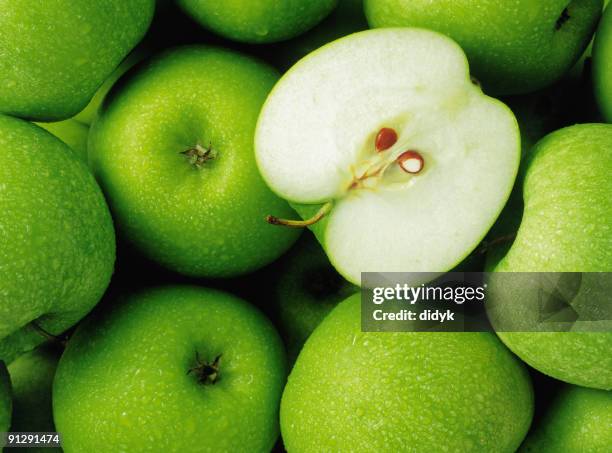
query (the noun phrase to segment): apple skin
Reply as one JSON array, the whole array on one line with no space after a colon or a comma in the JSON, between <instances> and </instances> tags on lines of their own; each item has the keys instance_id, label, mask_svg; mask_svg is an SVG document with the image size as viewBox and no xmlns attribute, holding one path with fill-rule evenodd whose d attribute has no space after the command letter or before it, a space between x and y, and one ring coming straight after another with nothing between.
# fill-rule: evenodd
<instances>
[{"instance_id":1,"label":"apple skin","mask_svg":"<svg viewBox=\"0 0 612 453\"><path fill-rule=\"evenodd\" d=\"M360 289L346 281L333 267L319 244L310 232L306 232L297 243L278 265L280 274L275 286L275 293L274 303L281 334L286 343L290 362L294 362L298 355L305 341L325 317L337 304L356 292Z\"/></svg>"},{"instance_id":2,"label":"apple skin","mask_svg":"<svg viewBox=\"0 0 612 453\"><path fill-rule=\"evenodd\" d=\"M135 65L146 58L150 52L144 46L139 46L127 56L115 70L107 77L102 85L98 89L85 108L71 119L73 119L89 127L94 121L97 115L97 112L106 96L116 82L129 70Z\"/></svg>"},{"instance_id":3,"label":"apple skin","mask_svg":"<svg viewBox=\"0 0 612 453\"><path fill-rule=\"evenodd\" d=\"M547 408L543 419L536 423L519 451L523 453L557 452L576 453L582 452L599 453L609 452L612 441L612 428L609 422L612 418L612 395L610 391L591 389L582 387L567 385L555 397L551 405Z\"/></svg>"},{"instance_id":4,"label":"apple skin","mask_svg":"<svg viewBox=\"0 0 612 453\"><path fill-rule=\"evenodd\" d=\"M87 145L88 141L89 127L73 119L64 120L64 121L49 123L35 123L58 138L67 145L81 157L87 163Z\"/></svg>"},{"instance_id":5,"label":"apple skin","mask_svg":"<svg viewBox=\"0 0 612 453\"><path fill-rule=\"evenodd\" d=\"M177 0L178 5L189 15L205 28L226 38L247 43L269 43L285 40L300 35L315 26L331 12L339 0L285 0L281 2L274 0L259 0L255 3L251 0L226 0L222 2L213 2L206 0Z\"/></svg>"},{"instance_id":6,"label":"apple skin","mask_svg":"<svg viewBox=\"0 0 612 453\"><path fill-rule=\"evenodd\" d=\"M0 243L4 245L0 249L0 358L8 362L18 352L31 350L45 339L33 326L32 321L49 333L60 334L81 319L101 298L109 282L114 267L115 253L115 238L112 220L101 191L85 164L69 147L41 128L25 121L0 115Z\"/></svg>"},{"instance_id":7,"label":"apple skin","mask_svg":"<svg viewBox=\"0 0 612 453\"><path fill-rule=\"evenodd\" d=\"M593 49L593 81L596 98L601 112L604 118L608 123L612 123L612 8L607 8L605 11L597 32Z\"/></svg>"},{"instance_id":8,"label":"apple skin","mask_svg":"<svg viewBox=\"0 0 612 453\"><path fill-rule=\"evenodd\" d=\"M428 28L448 35L460 44L468 56L473 75L483 84L485 92L500 95L519 94L531 92L549 85L563 76L576 62L589 44L602 10L602 0L506 0L439 0L435 2L428 0L365 0L365 12L371 27L387 27L410 26ZM570 18L557 29L557 24L567 6Z\"/></svg>"},{"instance_id":9,"label":"apple skin","mask_svg":"<svg viewBox=\"0 0 612 453\"><path fill-rule=\"evenodd\" d=\"M356 294L338 305L323 321L306 342L289 377L281 402L281 430L285 445L290 452L333 451L406 451L409 445L410 451L439 451L442 445L449 451L486 451L513 452L519 446L529 427L533 411L533 394L529 376L523 364L513 356L492 333L367 333L361 331L360 295Z\"/></svg>"},{"instance_id":10,"label":"apple skin","mask_svg":"<svg viewBox=\"0 0 612 453\"><path fill-rule=\"evenodd\" d=\"M20 0L3 0L0 21L0 40L3 50L0 56L0 71L3 75L3 81L0 85L0 112L20 117L43 121L54 121L66 119L76 114L85 107L98 88L144 35L152 19L155 5L154 0L108 0L101 2L86 0L47 0L43 2L24 2Z\"/></svg>"},{"instance_id":11,"label":"apple skin","mask_svg":"<svg viewBox=\"0 0 612 453\"><path fill-rule=\"evenodd\" d=\"M315 27L306 33L288 41L281 42L273 49L273 64L284 72L305 56L326 44L349 34L368 29L368 25L363 10L363 0L339 0L338 5L331 14Z\"/></svg>"},{"instance_id":12,"label":"apple skin","mask_svg":"<svg viewBox=\"0 0 612 453\"><path fill-rule=\"evenodd\" d=\"M9 429L11 418L12 406L11 389L9 376L4 362L0 361L0 432L7 432Z\"/></svg>"},{"instance_id":13,"label":"apple skin","mask_svg":"<svg viewBox=\"0 0 612 453\"><path fill-rule=\"evenodd\" d=\"M153 289L125 297L109 311L93 316L77 329L60 360L53 387L53 408L57 430L62 433L64 452L105 451L180 451L191 452L216 451L270 451L277 438L279 404L286 373L285 356L281 340L270 322L251 305L226 293L197 287L180 286ZM196 351L202 360L210 363L219 355L218 381L200 384L196 372L189 372L196 364Z\"/></svg>"},{"instance_id":14,"label":"apple skin","mask_svg":"<svg viewBox=\"0 0 612 453\"><path fill-rule=\"evenodd\" d=\"M61 352L57 345L47 343L34 350L22 355L8 365L8 370L12 386L13 404L11 431L18 432L55 432L52 410L52 386L55 373ZM41 453L62 452L59 448L41 448L29 450Z\"/></svg>"},{"instance_id":15,"label":"apple skin","mask_svg":"<svg viewBox=\"0 0 612 453\"><path fill-rule=\"evenodd\" d=\"M300 231L271 227L264 220L267 213L279 210L290 217L296 215L285 202L268 190L257 169L253 149L254 130L260 109L278 77L276 71L261 62L232 51L198 46L172 50L145 64L107 97L90 132L89 151L90 164L108 199L120 232L145 255L172 270L192 276L227 277L252 271L273 261L292 245ZM211 147L217 155L199 168L193 166L183 152L196 146Z\"/></svg>"},{"instance_id":16,"label":"apple skin","mask_svg":"<svg viewBox=\"0 0 612 453\"><path fill-rule=\"evenodd\" d=\"M517 236L507 254L497 262L492 258L487 268L497 272L612 272L612 237L608 227L612 222L612 202L609 195L611 189L609 171L612 166L612 125L600 124L583 124L562 129L547 136L536 145L529 157L523 186L524 212ZM612 389L612 332L500 332L499 336L512 351L531 366L543 373L566 382L583 386L606 389Z\"/></svg>"}]
</instances>

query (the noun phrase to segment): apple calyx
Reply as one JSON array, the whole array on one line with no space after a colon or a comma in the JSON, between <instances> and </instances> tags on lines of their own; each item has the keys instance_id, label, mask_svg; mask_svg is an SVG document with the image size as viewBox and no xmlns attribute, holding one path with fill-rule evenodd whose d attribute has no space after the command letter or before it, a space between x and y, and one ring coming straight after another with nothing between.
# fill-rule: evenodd
<instances>
[{"instance_id":1,"label":"apple calyx","mask_svg":"<svg viewBox=\"0 0 612 453\"><path fill-rule=\"evenodd\" d=\"M187 159L190 165L194 166L197 170L203 168L206 162L213 159L217 157L217 151L212 148L212 143L206 149L197 143L195 146L186 150L181 152Z\"/></svg>"},{"instance_id":2,"label":"apple calyx","mask_svg":"<svg viewBox=\"0 0 612 453\"><path fill-rule=\"evenodd\" d=\"M391 175L387 178L383 179L387 171L393 164L397 164L404 173L415 175L421 172L425 165L424 157L416 150L408 150L397 155L397 152L391 152L400 138L394 128L384 127L379 130L374 139L374 145L375 151L374 155L369 154L365 160L359 164L350 168L352 178L342 195L357 189L367 189L374 190L382 181L386 181L388 187L409 182L405 176ZM332 211L333 201L327 201L314 216L305 220L293 220L283 219L270 215L266 216L266 220L269 224L297 228L303 228L316 224Z\"/></svg>"},{"instance_id":3,"label":"apple calyx","mask_svg":"<svg viewBox=\"0 0 612 453\"><path fill-rule=\"evenodd\" d=\"M188 370L187 374L195 374L199 383L205 385L214 384L220 379L220 364L221 354L217 355L212 362L201 361L198 351L196 351L196 365Z\"/></svg>"}]
</instances>

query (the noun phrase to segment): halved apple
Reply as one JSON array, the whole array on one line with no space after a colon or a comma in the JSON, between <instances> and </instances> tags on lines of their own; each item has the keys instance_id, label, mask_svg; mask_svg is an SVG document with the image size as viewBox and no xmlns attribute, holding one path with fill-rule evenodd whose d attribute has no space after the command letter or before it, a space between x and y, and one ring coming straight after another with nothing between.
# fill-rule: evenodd
<instances>
[{"instance_id":1,"label":"halved apple","mask_svg":"<svg viewBox=\"0 0 612 453\"><path fill-rule=\"evenodd\" d=\"M270 223L298 227L311 226L336 269L350 281L359 284L361 272L444 272L456 265L476 247L496 219L509 195L516 175L520 157L520 136L516 119L504 104L483 94L477 83L471 79L465 54L454 41L438 33L420 29L403 28L364 31L332 42L302 59L280 80L268 98L260 116L256 133L256 155L259 168L268 185L278 194L292 203L304 221L289 221L269 216Z\"/></svg>"}]
</instances>

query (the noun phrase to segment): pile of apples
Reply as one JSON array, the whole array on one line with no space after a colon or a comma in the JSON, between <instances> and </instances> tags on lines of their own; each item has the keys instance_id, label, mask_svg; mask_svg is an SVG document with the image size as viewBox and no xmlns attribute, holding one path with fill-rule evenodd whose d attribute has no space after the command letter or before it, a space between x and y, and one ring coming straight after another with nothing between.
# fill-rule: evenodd
<instances>
[{"instance_id":1,"label":"pile of apples","mask_svg":"<svg viewBox=\"0 0 612 453\"><path fill-rule=\"evenodd\" d=\"M175 0L0 0L0 432L60 432L65 452L291 452L579 452L609 452L612 444L612 331L582 332L578 322L572 332L362 333L359 288L361 272L446 272L451 270L505 272L612 272L612 10L601 0Z\"/></svg>"}]
</instances>

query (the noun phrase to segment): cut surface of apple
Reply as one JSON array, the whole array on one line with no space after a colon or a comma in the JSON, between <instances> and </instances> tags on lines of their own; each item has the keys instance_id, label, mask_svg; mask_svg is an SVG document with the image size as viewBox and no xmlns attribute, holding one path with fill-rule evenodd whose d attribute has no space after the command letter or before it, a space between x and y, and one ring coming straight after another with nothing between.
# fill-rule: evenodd
<instances>
[{"instance_id":1,"label":"cut surface of apple","mask_svg":"<svg viewBox=\"0 0 612 453\"><path fill-rule=\"evenodd\" d=\"M520 136L515 117L504 104L483 94L478 85L471 80L465 54L455 42L437 33L420 29L373 29L354 34L326 45L298 62L278 83L268 98L259 119L256 135L256 158L263 177L275 192L295 205L300 214L321 209L317 218L324 217L313 229L335 267L350 281L359 284L361 272L443 272L449 270L473 250L494 222L508 197L515 178L520 157Z\"/></svg>"}]
</instances>

